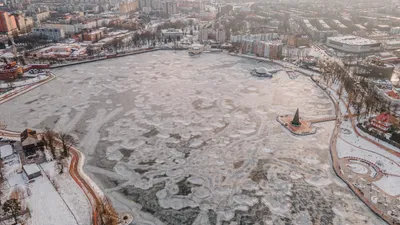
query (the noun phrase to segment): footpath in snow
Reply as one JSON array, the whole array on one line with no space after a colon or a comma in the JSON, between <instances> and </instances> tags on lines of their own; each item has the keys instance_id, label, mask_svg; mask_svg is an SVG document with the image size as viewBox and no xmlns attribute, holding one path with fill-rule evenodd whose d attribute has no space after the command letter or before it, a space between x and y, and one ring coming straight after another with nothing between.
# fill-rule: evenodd
<instances>
[{"instance_id":1,"label":"footpath in snow","mask_svg":"<svg viewBox=\"0 0 400 225\"><path fill-rule=\"evenodd\" d=\"M47 162L39 165L42 175L29 181L25 174L22 170L18 154L14 153L10 158L4 161L5 168L3 172L5 180L3 187L2 203L12 196L18 195L23 209L29 209L31 217L29 219L27 215L19 218L25 219L28 225L85 225L91 223L91 206L86 196L79 186L75 182L69 174L66 167L64 174L58 174L56 168L56 161ZM5 144L0 142L0 146Z\"/></svg>"}]
</instances>

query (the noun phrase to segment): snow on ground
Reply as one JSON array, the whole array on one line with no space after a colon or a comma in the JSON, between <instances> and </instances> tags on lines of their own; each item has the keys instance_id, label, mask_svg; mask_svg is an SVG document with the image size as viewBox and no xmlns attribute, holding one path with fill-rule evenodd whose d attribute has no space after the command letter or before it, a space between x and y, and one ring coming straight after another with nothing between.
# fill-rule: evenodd
<instances>
[{"instance_id":1,"label":"snow on ground","mask_svg":"<svg viewBox=\"0 0 400 225\"><path fill-rule=\"evenodd\" d=\"M48 77L45 73L34 78L24 80L20 81L17 81L12 83L13 87L19 87L36 83L43 80L47 79ZM0 88L8 88L9 86L9 84L7 83L0 83Z\"/></svg>"},{"instance_id":2,"label":"snow on ground","mask_svg":"<svg viewBox=\"0 0 400 225\"><path fill-rule=\"evenodd\" d=\"M75 216L79 224L90 224L91 212L91 206L86 196L82 190L79 186L73 179L68 172L64 172L63 174L59 174L55 173L55 161L52 162L41 164L42 168L50 175L50 177L56 185L60 194Z\"/></svg>"},{"instance_id":3,"label":"snow on ground","mask_svg":"<svg viewBox=\"0 0 400 225\"><path fill-rule=\"evenodd\" d=\"M77 223L71 212L68 208L47 177L43 176L35 179L35 182L28 184L31 194L28 200L28 204L31 214L30 225L73 225Z\"/></svg>"},{"instance_id":4,"label":"snow on ground","mask_svg":"<svg viewBox=\"0 0 400 225\"><path fill-rule=\"evenodd\" d=\"M357 127L358 132L363 135L369 138L370 139L375 141L388 148L392 149L397 152L400 152L400 149L390 144L375 137L367 133L366 133L358 128ZM400 159L399 160L400 162Z\"/></svg>"},{"instance_id":5,"label":"snow on ground","mask_svg":"<svg viewBox=\"0 0 400 225\"><path fill-rule=\"evenodd\" d=\"M66 168L64 174L60 175L56 173L55 165L56 161L45 163L40 165L50 176L51 181L45 176L35 178L33 182L29 183L27 178L20 168L20 163L18 155L14 153L14 156L8 159L3 161L4 165L3 173L6 181L3 186L3 193L1 202L6 201L10 196L12 192L18 189L23 190L22 206L26 205L29 209L32 217L27 221L29 225L72 225L76 224L85 225L90 224L91 216L91 207L84 193L71 177ZM56 189L51 182L54 182L58 188L58 193Z\"/></svg>"},{"instance_id":6,"label":"snow on ground","mask_svg":"<svg viewBox=\"0 0 400 225\"><path fill-rule=\"evenodd\" d=\"M345 142L341 139L338 139L337 145L338 153L339 158L348 157L348 156L361 158L373 163L379 167L383 172L392 173L390 174L400 175L400 167L393 163L392 164L392 160L386 158L373 152L371 152L360 150L352 146Z\"/></svg>"},{"instance_id":7,"label":"snow on ground","mask_svg":"<svg viewBox=\"0 0 400 225\"><path fill-rule=\"evenodd\" d=\"M384 176L379 180L373 183L376 185L387 193L392 196L396 196L400 195L400 186L399 188L400 181L400 177L392 176L388 175L390 176Z\"/></svg>"}]
</instances>

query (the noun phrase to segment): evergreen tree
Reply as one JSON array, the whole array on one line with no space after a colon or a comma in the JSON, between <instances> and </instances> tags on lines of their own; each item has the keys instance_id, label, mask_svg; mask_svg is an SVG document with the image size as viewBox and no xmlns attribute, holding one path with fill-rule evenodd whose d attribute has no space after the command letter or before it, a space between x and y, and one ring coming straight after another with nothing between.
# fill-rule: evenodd
<instances>
[{"instance_id":1,"label":"evergreen tree","mask_svg":"<svg viewBox=\"0 0 400 225\"><path fill-rule=\"evenodd\" d=\"M21 210L21 206L19 201L16 199L9 199L4 203L2 208L5 214L10 215L14 218L15 223L17 223L17 219L19 215Z\"/></svg>"}]
</instances>

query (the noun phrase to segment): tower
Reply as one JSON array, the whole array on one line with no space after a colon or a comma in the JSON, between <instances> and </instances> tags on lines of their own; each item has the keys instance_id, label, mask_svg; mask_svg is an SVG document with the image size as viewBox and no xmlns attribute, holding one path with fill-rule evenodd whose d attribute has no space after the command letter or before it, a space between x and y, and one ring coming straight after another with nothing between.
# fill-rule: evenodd
<instances>
[{"instance_id":1,"label":"tower","mask_svg":"<svg viewBox=\"0 0 400 225\"><path fill-rule=\"evenodd\" d=\"M297 109L293 119L291 123L292 125L297 127L301 125L299 114L299 109Z\"/></svg>"}]
</instances>

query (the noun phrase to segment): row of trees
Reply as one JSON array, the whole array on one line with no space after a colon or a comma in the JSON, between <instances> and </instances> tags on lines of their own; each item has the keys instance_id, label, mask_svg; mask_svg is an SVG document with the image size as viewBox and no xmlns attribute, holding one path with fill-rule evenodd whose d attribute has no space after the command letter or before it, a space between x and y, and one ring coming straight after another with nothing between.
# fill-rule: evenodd
<instances>
[{"instance_id":1,"label":"row of trees","mask_svg":"<svg viewBox=\"0 0 400 225\"><path fill-rule=\"evenodd\" d=\"M50 41L47 36L43 35L34 34L31 34L27 35L14 37L14 43L19 44L24 44L27 50L30 50L35 48L41 46L51 43L51 39Z\"/></svg>"},{"instance_id":2,"label":"row of trees","mask_svg":"<svg viewBox=\"0 0 400 225\"><path fill-rule=\"evenodd\" d=\"M67 164L67 159L69 156L69 151L72 146L76 144L76 142L74 138L69 134L65 132L60 132L58 133L54 131L49 128L46 128L43 136L42 140L44 144L50 151L52 159L56 159L57 161L57 166L59 174L62 174L64 171L64 169ZM57 147L57 139L60 141L61 145L61 152Z\"/></svg>"},{"instance_id":3,"label":"row of trees","mask_svg":"<svg viewBox=\"0 0 400 225\"><path fill-rule=\"evenodd\" d=\"M355 110L357 115L357 120L359 120L362 113L366 116L378 112L378 113L386 111L387 112L393 112L395 108L392 103L389 99L385 98L379 94L374 90L374 86L370 83L371 81L364 77L354 76L349 75L348 68L343 67L336 62L328 61L323 61L319 63L320 69L321 67L323 80L330 86L334 84L338 85L337 93L341 99L345 89L347 94L348 102L348 106L352 106Z\"/></svg>"}]
</instances>

